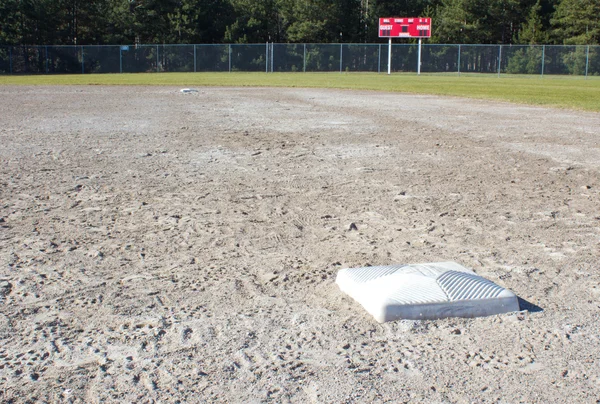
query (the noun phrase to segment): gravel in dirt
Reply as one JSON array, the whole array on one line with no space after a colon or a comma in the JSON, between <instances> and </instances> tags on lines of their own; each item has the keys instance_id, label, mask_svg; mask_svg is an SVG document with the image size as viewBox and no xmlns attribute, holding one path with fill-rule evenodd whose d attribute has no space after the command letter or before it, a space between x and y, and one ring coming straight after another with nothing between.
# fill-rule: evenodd
<instances>
[{"instance_id":1,"label":"gravel in dirt","mask_svg":"<svg viewBox=\"0 0 600 404\"><path fill-rule=\"evenodd\" d=\"M455 98L386 93L303 89L207 88L186 94L169 87L4 87L0 91L0 401L9 402L445 402L594 402L600 395L599 255L600 251L600 114ZM522 312L483 318L377 323L334 285L335 275L343 267L454 260L520 296Z\"/></svg>"}]
</instances>

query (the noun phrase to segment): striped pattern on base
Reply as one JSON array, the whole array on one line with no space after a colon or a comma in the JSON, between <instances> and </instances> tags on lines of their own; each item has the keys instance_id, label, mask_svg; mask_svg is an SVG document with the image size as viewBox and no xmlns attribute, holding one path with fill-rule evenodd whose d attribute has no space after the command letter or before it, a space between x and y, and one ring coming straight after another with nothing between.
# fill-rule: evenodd
<instances>
[{"instance_id":1,"label":"striped pattern on base","mask_svg":"<svg viewBox=\"0 0 600 404\"><path fill-rule=\"evenodd\" d=\"M449 271L444 273L437 278L437 282L441 288L447 295L450 301L488 299L498 297L505 289L486 279L474 274L454 271Z\"/></svg>"}]
</instances>

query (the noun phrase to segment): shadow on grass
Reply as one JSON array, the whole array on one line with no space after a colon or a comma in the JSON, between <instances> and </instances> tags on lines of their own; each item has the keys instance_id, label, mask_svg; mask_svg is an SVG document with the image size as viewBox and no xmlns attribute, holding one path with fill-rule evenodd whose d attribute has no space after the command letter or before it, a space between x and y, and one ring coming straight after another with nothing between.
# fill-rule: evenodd
<instances>
[{"instance_id":1,"label":"shadow on grass","mask_svg":"<svg viewBox=\"0 0 600 404\"><path fill-rule=\"evenodd\" d=\"M526 310L532 313L534 313L543 312L543 308L540 307L534 304L519 297L518 296L518 301L520 309L521 310Z\"/></svg>"}]
</instances>

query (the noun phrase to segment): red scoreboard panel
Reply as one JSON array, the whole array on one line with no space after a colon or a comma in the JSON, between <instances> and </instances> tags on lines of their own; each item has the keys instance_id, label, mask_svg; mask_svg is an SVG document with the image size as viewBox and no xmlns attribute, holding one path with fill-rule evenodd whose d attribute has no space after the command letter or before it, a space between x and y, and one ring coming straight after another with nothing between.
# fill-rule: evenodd
<instances>
[{"instance_id":1,"label":"red scoreboard panel","mask_svg":"<svg viewBox=\"0 0 600 404\"><path fill-rule=\"evenodd\" d=\"M398 37L403 38L429 38L431 35L431 18L379 18L379 37L387 37L394 38Z\"/></svg>"}]
</instances>

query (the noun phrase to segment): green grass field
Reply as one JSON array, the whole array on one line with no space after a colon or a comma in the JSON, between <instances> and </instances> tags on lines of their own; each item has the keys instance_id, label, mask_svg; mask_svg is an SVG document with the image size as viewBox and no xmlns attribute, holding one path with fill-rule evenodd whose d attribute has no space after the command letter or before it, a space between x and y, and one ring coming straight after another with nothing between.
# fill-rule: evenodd
<instances>
[{"instance_id":1,"label":"green grass field","mask_svg":"<svg viewBox=\"0 0 600 404\"><path fill-rule=\"evenodd\" d=\"M507 101L517 103L594 111L600 111L600 77L591 77L586 80L582 77L527 76L504 75L499 78L494 75L458 75L425 74L418 76L414 74L398 74L350 73L241 73L156 73L122 74L67 75L12 76L0 76L0 85L164 85L186 87L219 86L286 87L352 89L441 95Z\"/></svg>"}]
</instances>

